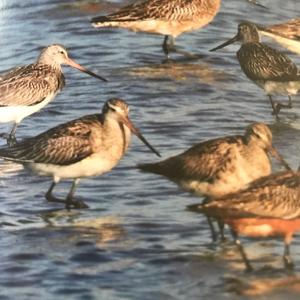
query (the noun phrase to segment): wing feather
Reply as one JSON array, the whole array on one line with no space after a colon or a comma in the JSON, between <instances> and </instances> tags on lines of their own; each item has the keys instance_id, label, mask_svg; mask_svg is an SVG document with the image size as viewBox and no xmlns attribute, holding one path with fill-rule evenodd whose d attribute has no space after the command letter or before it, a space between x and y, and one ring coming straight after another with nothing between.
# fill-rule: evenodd
<instances>
[{"instance_id":1,"label":"wing feather","mask_svg":"<svg viewBox=\"0 0 300 300\"><path fill-rule=\"evenodd\" d=\"M212 182L218 178L218 174L224 171L228 166L228 164L234 164L233 160L235 159L232 145L243 144L242 136L230 136L232 137L220 138L200 143L194 146L180 155L174 156L166 160L156 164L155 169L159 169L159 173L166 176L175 181L179 181L183 178L186 180L192 180Z\"/></svg>"},{"instance_id":2,"label":"wing feather","mask_svg":"<svg viewBox=\"0 0 300 300\"><path fill-rule=\"evenodd\" d=\"M38 64L29 65L17 68L3 75L0 79L0 107L11 106L28 106L37 104L44 100L48 96L55 93L64 87L64 78L62 73L58 74L51 66Z\"/></svg>"},{"instance_id":3,"label":"wing feather","mask_svg":"<svg viewBox=\"0 0 300 300\"><path fill-rule=\"evenodd\" d=\"M286 171L266 176L254 181L244 190L237 193L227 195L204 205L205 209L210 213L215 214L232 217L246 217L250 216L289 219L299 217L300 213L300 175L290 171Z\"/></svg>"},{"instance_id":4,"label":"wing feather","mask_svg":"<svg viewBox=\"0 0 300 300\"><path fill-rule=\"evenodd\" d=\"M147 1L137 2L122 8L118 11L109 15L96 17L92 19L91 23L112 22L114 21L119 22L149 20L154 19L158 19L170 21L178 21L192 19L195 14L200 14L202 10L205 14L209 9L210 3L202 5L196 5L194 0L153 0L151 1Z\"/></svg>"},{"instance_id":5,"label":"wing feather","mask_svg":"<svg viewBox=\"0 0 300 300\"><path fill-rule=\"evenodd\" d=\"M15 160L19 162L30 162L61 165L69 165L77 162L87 157L93 153L93 150L90 143L90 138L92 133L90 124L98 123L101 127L102 123L102 115L95 114L97 115L91 115L62 124L47 131L33 138L28 139L10 148L6 148L0 149L0 156L6 159Z\"/></svg>"},{"instance_id":6,"label":"wing feather","mask_svg":"<svg viewBox=\"0 0 300 300\"><path fill-rule=\"evenodd\" d=\"M287 56L280 52L264 44L260 43L247 43L242 45L240 49L237 53L238 60L242 69L248 78L255 81L263 81L267 80L278 81L300 81L300 75L297 67Z\"/></svg>"}]
</instances>

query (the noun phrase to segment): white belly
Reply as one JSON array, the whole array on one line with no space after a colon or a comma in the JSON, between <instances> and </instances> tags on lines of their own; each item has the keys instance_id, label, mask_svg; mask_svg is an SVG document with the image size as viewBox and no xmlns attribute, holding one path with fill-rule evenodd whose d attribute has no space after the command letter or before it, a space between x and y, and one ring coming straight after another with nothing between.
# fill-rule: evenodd
<instances>
[{"instance_id":1,"label":"white belly","mask_svg":"<svg viewBox=\"0 0 300 300\"><path fill-rule=\"evenodd\" d=\"M100 175L109 171L118 163L119 159L109 160L107 156L103 156L100 154L94 154L89 157L78 162L70 165L62 166L52 164L38 163L28 163L26 166L33 170L36 173L40 175L53 176L55 181L59 181L59 179L67 178L71 179L72 178L77 178L95 176Z\"/></svg>"},{"instance_id":2,"label":"white belly","mask_svg":"<svg viewBox=\"0 0 300 300\"><path fill-rule=\"evenodd\" d=\"M279 82L272 81L268 81L264 83L264 86L263 86L267 95L277 94L282 95L296 95L298 92L300 88L300 81Z\"/></svg>"},{"instance_id":3,"label":"white belly","mask_svg":"<svg viewBox=\"0 0 300 300\"><path fill-rule=\"evenodd\" d=\"M38 111L48 104L56 95L58 93L53 93L48 96L41 102L36 105L28 106L14 106L0 107L0 123L6 123L10 122L19 123L26 117Z\"/></svg>"}]
</instances>

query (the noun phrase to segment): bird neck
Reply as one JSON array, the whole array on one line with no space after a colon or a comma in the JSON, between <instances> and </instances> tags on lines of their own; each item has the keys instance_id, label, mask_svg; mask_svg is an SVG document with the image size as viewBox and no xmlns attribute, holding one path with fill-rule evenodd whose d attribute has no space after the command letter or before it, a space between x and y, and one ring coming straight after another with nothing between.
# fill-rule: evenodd
<instances>
[{"instance_id":1,"label":"bird neck","mask_svg":"<svg viewBox=\"0 0 300 300\"><path fill-rule=\"evenodd\" d=\"M103 125L104 133L103 133L106 137L106 141L109 145L113 145L112 148L119 155L124 155L129 145L131 138L131 132L129 128L121 122L117 120L108 114L109 115L104 115L104 120Z\"/></svg>"}]
</instances>

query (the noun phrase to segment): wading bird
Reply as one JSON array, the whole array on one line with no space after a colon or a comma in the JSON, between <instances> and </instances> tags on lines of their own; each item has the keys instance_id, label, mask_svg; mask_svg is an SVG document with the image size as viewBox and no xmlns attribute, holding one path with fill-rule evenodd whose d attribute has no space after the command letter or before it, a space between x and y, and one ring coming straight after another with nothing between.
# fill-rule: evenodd
<instances>
[{"instance_id":1,"label":"wading bird","mask_svg":"<svg viewBox=\"0 0 300 300\"><path fill-rule=\"evenodd\" d=\"M238 25L238 34L224 43L210 50L211 51L215 51L235 42L238 41L243 42L240 48L237 52L237 57L241 68L247 77L259 86L264 89L269 98L273 111L273 113L277 119L281 108L292 108L292 103L291 96L297 94L300 88L300 72L296 65L284 54L274 49L263 43L261 43L258 31L255 25L249 22L243 22ZM289 100L288 104L277 103L273 101L272 96L274 94L280 94L287 95Z\"/></svg>"},{"instance_id":2,"label":"wading bird","mask_svg":"<svg viewBox=\"0 0 300 300\"><path fill-rule=\"evenodd\" d=\"M128 117L129 109L125 101L113 98L107 101L103 107L102 114L87 115L57 126L43 133L18 143L14 146L0 149L0 157L4 159L20 163L40 175L48 176L52 176L53 181L45 196L48 201L65 203L66 208L84 208L88 206L84 203L73 199L74 192L80 178L100 175L109 171L116 165L125 153L129 145L132 133L138 136L156 155L161 156L147 141L133 124ZM59 199L51 194L55 186L61 179L73 179L73 183L69 193L65 200Z\"/></svg>"},{"instance_id":3,"label":"wading bird","mask_svg":"<svg viewBox=\"0 0 300 300\"><path fill-rule=\"evenodd\" d=\"M228 136L206 141L197 144L186 151L180 154L159 162L143 164L137 165L141 170L162 175L175 182L185 190L206 197L208 202L210 198L220 197L226 194L238 191L253 180L271 173L271 164L267 153L269 152L274 156L288 169L290 168L281 156L272 145L272 134L268 126L262 123L253 123L247 127L244 135ZM217 239L211 221L208 219L212 232L213 241Z\"/></svg>"},{"instance_id":4,"label":"wading bird","mask_svg":"<svg viewBox=\"0 0 300 300\"><path fill-rule=\"evenodd\" d=\"M24 118L38 111L48 104L65 85L65 80L62 71L61 65L65 64L70 66L101 80L106 81L104 78L94 73L83 67L70 58L64 46L56 44L53 44L43 49L40 54L36 63L18 67L1 76L0 79L0 123L14 122L10 135L2 134L7 140L9 145L15 144L16 140L15 135L17 127Z\"/></svg>"},{"instance_id":5,"label":"wading bird","mask_svg":"<svg viewBox=\"0 0 300 300\"><path fill-rule=\"evenodd\" d=\"M232 233L236 244L241 254L247 270L253 270L250 262L238 238L239 234L251 237L264 237L279 236L284 239L284 252L283 257L284 263L287 268L293 267L293 263L290 255L290 243L295 232L300 231L300 172L286 171L272 174L261 178L249 184L247 188L241 191L216 199L212 199L209 203L190 206L191 210L204 213L208 216L221 219L231 227Z\"/></svg>"}]
</instances>

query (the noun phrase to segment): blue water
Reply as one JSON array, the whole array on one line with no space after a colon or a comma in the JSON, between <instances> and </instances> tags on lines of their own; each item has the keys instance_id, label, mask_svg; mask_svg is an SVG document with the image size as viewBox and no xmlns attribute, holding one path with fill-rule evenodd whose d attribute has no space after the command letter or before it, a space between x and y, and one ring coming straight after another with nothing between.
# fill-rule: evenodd
<instances>
[{"instance_id":1,"label":"blue water","mask_svg":"<svg viewBox=\"0 0 300 300\"><path fill-rule=\"evenodd\" d=\"M281 258L283 249L281 240L256 241L244 240L247 252L257 270L252 274L245 274L239 255L231 242L220 245L211 243L210 234L204 217L184 210L188 205L202 200L180 190L174 183L155 175L141 173L133 167L138 163L158 160L138 139L134 137L129 152L113 171L100 177L82 180L75 195L89 204L90 209L68 212L59 205L47 203L43 195L50 185L50 179L36 176L14 163L0 162L0 299L144 299L246 299L255 293L259 299L299 299L300 242L297 236L292 245L292 253L296 266L295 272L291 274L283 270ZM300 101L295 98L293 110L283 111L281 121L276 122L270 112L270 106L261 89L249 81L240 70L235 55L238 46L232 46L216 53L209 53L209 49L235 34L238 21L245 19L265 23L273 23L300 16L299 0L259 0L270 9L265 10L252 6L241 0L224 0L220 12L213 22L204 29L180 36L175 42L179 48L202 57L196 61L173 55L174 62L162 64L161 37L123 30L93 29L88 22L92 16L113 11L126 2L41 0L37 1L0 0L0 71L35 61L41 48L52 43L61 43L67 47L71 57L92 70L109 79L106 84L70 68L64 68L67 84L64 90L42 111L24 120L16 133L23 138L35 135L55 125L80 116L101 110L104 101L113 96L123 97L130 105L132 119L151 143L166 157L176 154L202 140L242 132L245 126L254 121L263 121L271 126L274 136L274 144L294 169L299 166L300 134ZM66 195L71 182L62 182L55 191L58 195ZM299 56L288 53L299 65ZM9 130L9 126L1 123L1 131Z\"/></svg>"}]
</instances>

